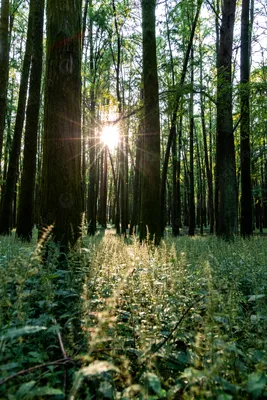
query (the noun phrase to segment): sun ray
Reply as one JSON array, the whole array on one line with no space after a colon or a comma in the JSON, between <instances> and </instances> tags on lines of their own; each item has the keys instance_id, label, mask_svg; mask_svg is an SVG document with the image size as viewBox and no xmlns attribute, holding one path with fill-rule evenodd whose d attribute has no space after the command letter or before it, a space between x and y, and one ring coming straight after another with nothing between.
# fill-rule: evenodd
<instances>
[{"instance_id":1,"label":"sun ray","mask_svg":"<svg viewBox=\"0 0 267 400\"><path fill-rule=\"evenodd\" d=\"M101 141L111 150L115 150L113 149L118 145L119 141L119 134L117 126L115 125L109 126L111 125L106 125L102 130L100 137Z\"/></svg>"}]
</instances>

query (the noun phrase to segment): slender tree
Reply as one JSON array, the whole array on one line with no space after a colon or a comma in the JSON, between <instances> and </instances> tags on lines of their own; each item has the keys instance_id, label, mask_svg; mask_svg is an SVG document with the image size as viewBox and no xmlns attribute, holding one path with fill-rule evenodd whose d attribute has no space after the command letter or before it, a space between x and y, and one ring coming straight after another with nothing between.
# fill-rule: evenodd
<instances>
[{"instance_id":1,"label":"slender tree","mask_svg":"<svg viewBox=\"0 0 267 400\"><path fill-rule=\"evenodd\" d=\"M33 0L33 17L32 40L32 63L30 81L29 94L26 117L26 122L24 146L23 168L21 182L21 187L19 201L17 228L17 236L26 240L30 240L32 236L32 232L34 221L34 196L35 184L36 166L37 140L38 124L40 104L40 96L42 69L42 60L43 50L42 46L43 34L44 4L44 0Z\"/></svg>"},{"instance_id":2,"label":"slender tree","mask_svg":"<svg viewBox=\"0 0 267 400\"><path fill-rule=\"evenodd\" d=\"M69 245L74 245L80 236L80 232L82 205L81 174L81 33L81 0L47 0L47 43L45 89L44 122L43 159L40 215L42 229L53 224L53 240L60 245L62 251L67 251ZM41 228L39 235L43 234Z\"/></svg>"},{"instance_id":3,"label":"slender tree","mask_svg":"<svg viewBox=\"0 0 267 400\"><path fill-rule=\"evenodd\" d=\"M142 17L143 51L143 69L144 91L144 130L143 153L142 178L140 236L141 240L146 239L148 229L150 241L154 239L157 245L160 240L160 147L160 131L159 108L158 85L155 27L155 14L156 0L142 0Z\"/></svg>"},{"instance_id":4,"label":"slender tree","mask_svg":"<svg viewBox=\"0 0 267 400\"><path fill-rule=\"evenodd\" d=\"M97 184L96 180L97 174L96 147L95 127L96 103L95 98L95 94L96 72L94 66L94 54L93 31L93 9L92 0L89 0L89 10L90 14L89 25L89 44L90 50L89 61L90 79L91 83L90 88L90 116L89 139L89 174L88 197L88 235L94 235L96 231L96 217L97 187L96 189Z\"/></svg>"},{"instance_id":5,"label":"slender tree","mask_svg":"<svg viewBox=\"0 0 267 400\"><path fill-rule=\"evenodd\" d=\"M250 27L249 18L249 10L250 0L242 0L241 31L241 52L240 75L240 101L241 111L240 134L240 152L241 174L241 207L240 230L242 236L250 236L253 232L252 209L252 191L250 165L250 99L250 91L249 87L250 77L250 39L249 31Z\"/></svg>"},{"instance_id":6,"label":"slender tree","mask_svg":"<svg viewBox=\"0 0 267 400\"><path fill-rule=\"evenodd\" d=\"M27 89L31 62L32 46L32 27L33 5L33 1L30 2L30 7L28 23L26 46L21 75L18 104L12 146L10 156L5 189L3 197L0 215L0 234L9 234L12 227L12 208L16 187L19 164L19 159L20 155L22 134L25 117L25 112Z\"/></svg>"},{"instance_id":7,"label":"slender tree","mask_svg":"<svg viewBox=\"0 0 267 400\"><path fill-rule=\"evenodd\" d=\"M2 157L3 137L5 125L6 105L6 99L8 79L9 52L9 45L8 41L9 31L9 0L1 0L0 31L0 164Z\"/></svg>"},{"instance_id":8,"label":"slender tree","mask_svg":"<svg viewBox=\"0 0 267 400\"><path fill-rule=\"evenodd\" d=\"M191 91L190 96L189 114L190 128L190 135L189 139L190 143L190 156L189 177L190 181L189 192L189 228L188 233L190 236L194 236L195 228L195 206L194 183L194 117L193 113L194 101L193 91ZM191 50L191 82L192 88L194 83L194 67L193 63L194 59L193 47Z\"/></svg>"},{"instance_id":9,"label":"slender tree","mask_svg":"<svg viewBox=\"0 0 267 400\"><path fill-rule=\"evenodd\" d=\"M164 157L164 161L163 166L161 182L160 200L161 208L161 234L163 235L165 227L165 206L166 186L167 174L170 152L172 147L173 137L176 131L176 128L178 112L182 92L180 89L177 93L174 103L172 115L171 119L171 123L166 150ZM198 21L203 0L198 0L196 13L193 21L189 39L184 59L183 64L179 85L181 89L184 85L189 59L192 46Z\"/></svg>"}]
</instances>

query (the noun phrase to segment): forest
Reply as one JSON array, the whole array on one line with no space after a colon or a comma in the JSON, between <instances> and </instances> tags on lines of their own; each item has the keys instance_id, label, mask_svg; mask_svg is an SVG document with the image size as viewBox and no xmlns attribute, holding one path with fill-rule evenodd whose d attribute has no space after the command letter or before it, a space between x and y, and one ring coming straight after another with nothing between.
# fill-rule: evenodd
<instances>
[{"instance_id":1,"label":"forest","mask_svg":"<svg viewBox=\"0 0 267 400\"><path fill-rule=\"evenodd\" d=\"M267 52L267 8L265 0L0 0L0 350L0 399L14 400L41 399L115 399L128 400L185 399L267 399Z\"/></svg>"}]
</instances>

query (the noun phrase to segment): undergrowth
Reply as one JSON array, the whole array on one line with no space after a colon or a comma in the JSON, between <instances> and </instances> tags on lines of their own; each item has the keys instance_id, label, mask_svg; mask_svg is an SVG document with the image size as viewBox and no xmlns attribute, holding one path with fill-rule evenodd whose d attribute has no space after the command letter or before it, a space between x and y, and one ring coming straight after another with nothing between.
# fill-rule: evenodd
<instances>
[{"instance_id":1,"label":"undergrowth","mask_svg":"<svg viewBox=\"0 0 267 400\"><path fill-rule=\"evenodd\" d=\"M212 237L165 239L158 248L148 245L140 245L137 239L133 238L127 242L108 229L105 234L91 238L85 237L82 247L68 256L68 269L62 269L57 249L51 247L46 264L42 263L41 249L23 244L12 237L0 237L0 399L15 399L145 399L261 399L267 397L266 377L267 365L266 347L267 318L267 262L266 239L260 237L249 240L236 239L233 243L226 243Z\"/></svg>"}]
</instances>

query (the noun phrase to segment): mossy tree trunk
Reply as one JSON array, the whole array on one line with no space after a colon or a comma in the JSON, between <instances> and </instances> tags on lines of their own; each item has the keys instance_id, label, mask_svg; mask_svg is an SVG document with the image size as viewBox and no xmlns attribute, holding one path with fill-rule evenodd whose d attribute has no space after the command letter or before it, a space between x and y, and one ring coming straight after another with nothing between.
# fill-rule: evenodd
<instances>
[{"instance_id":1,"label":"mossy tree trunk","mask_svg":"<svg viewBox=\"0 0 267 400\"><path fill-rule=\"evenodd\" d=\"M26 117L26 122L24 146L23 168L21 182L21 187L19 201L17 228L17 236L26 240L30 240L32 236L32 232L34 221L34 197L36 166L37 142L38 123L40 104L40 95L42 70L42 66L43 46L42 48L43 34L44 4L44 0L33 0L33 12L32 45L32 63L30 81L29 94Z\"/></svg>"},{"instance_id":2,"label":"mossy tree trunk","mask_svg":"<svg viewBox=\"0 0 267 400\"><path fill-rule=\"evenodd\" d=\"M29 75L32 51L32 25L33 5L33 1L30 2L30 7L28 23L26 46L24 58L21 75L18 104L12 146L10 156L5 189L3 196L0 217L0 234L9 234L12 228L12 206L15 194L21 147L22 134L25 117L25 110Z\"/></svg>"},{"instance_id":3,"label":"mossy tree trunk","mask_svg":"<svg viewBox=\"0 0 267 400\"><path fill-rule=\"evenodd\" d=\"M144 90L144 131L142 177L140 235L140 239L145 240L147 233L147 228L149 233L149 240L154 240L157 245L160 240L160 131L159 108L158 85L155 27L155 12L156 0L142 0L142 21L143 43L143 68Z\"/></svg>"},{"instance_id":4,"label":"mossy tree trunk","mask_svg":"<svg viewBox=\"0 0 267 400\"><path fill-rule=\"evenodd\" d=\"M220 38L218 59L217 108L217 163L216 168L218 191L218 217L217 225L218 227L217 234L229 240L237 231L237 192L236 175L235 152L232 112L232 61L233 33L235 17L236 0L224 0L222 12L222 19L220 31Z\"/></svg>"},{"instance_id":5,"label":"mossy tree trunk","mask_svg":"<svg viewBox=\"0 0 267 400\"><path fill-rule=\"evenodd\" d=\"M41 191L41 208L40 213L42 230L53 224L53 240L60 245L62 251L67 251L69 246L73 246L80 236L81 215L82 211L81 166L81 4L81 0L47 0L47 42L46 65L45 92L44 121L43 160ZM39 235L43 234L41 229Z\"/></svg>"}]
</instances>

